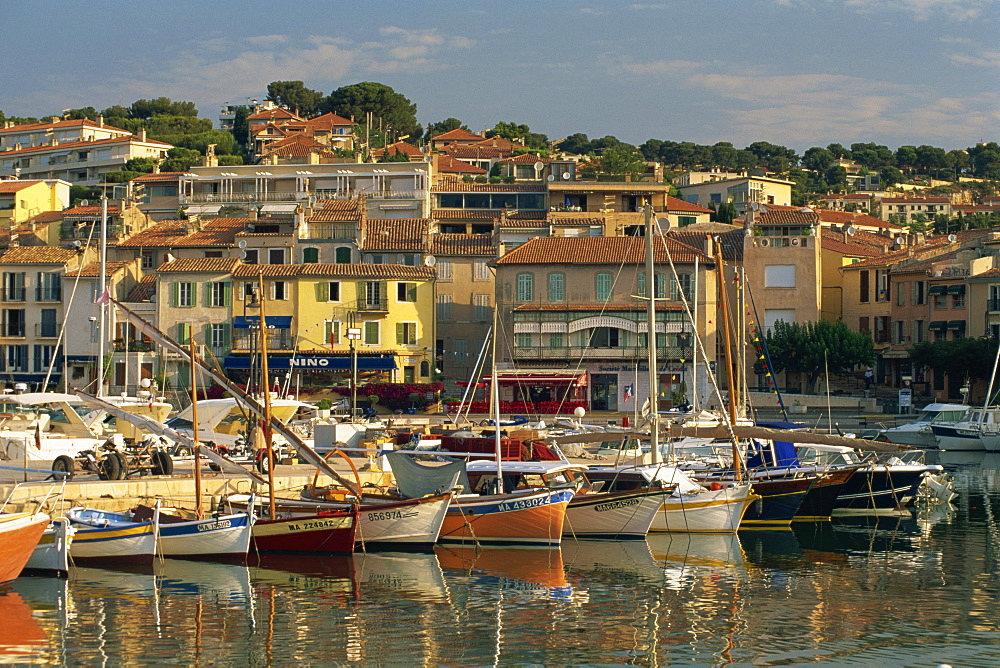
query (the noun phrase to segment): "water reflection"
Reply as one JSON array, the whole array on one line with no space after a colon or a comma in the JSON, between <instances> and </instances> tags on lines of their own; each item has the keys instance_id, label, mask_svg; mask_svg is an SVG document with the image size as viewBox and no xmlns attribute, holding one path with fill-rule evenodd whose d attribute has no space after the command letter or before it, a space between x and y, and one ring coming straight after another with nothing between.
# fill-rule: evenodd
<instances>
[{"instance_id":1,"label":"water reflection","mask_svg":"<svg viewBox=\"0 0 1000 668\"><path fill-rule=\"evenodd\" d=\"M84 665L325 664L490 665L800 663L997 665L1000 661L1000 591L995 574L1000 568L1000 469L967 463L949 466L961 494L952 506L929 507L912 516L853 516L815 524L794 524L791 531L755 531L716 536L652 535L645 541L568 541L559 549L441 547L427 553L373 553L339 557L263 556L241 566L171 560L141 572L75 567L67 580L25 577L0 590L0 661Z\"/></svg>"}]
</instances>

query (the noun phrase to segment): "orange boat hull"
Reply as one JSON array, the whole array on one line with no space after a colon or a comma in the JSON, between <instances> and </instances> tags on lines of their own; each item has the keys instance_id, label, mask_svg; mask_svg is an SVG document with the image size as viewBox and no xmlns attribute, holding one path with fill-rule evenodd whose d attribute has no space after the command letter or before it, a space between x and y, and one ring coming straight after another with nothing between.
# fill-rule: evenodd
<instances>
[{"instance_id":1,"label":"orange boat hull","mask_svg":"<svg viewBox=\"0 0 1000 668\"><path fill-rule=\"evenodd\" d=\"M19 514L0 515L0 583L16 579L31 556L49 522L49 518L46 514L17 513Z\"/></svg>"},{"instance_id":2,"label":"orange boat hull","mask_svg":"<svg viewBox=\"0 0 1000 668\"><path fill-rule=\"evenodd\" d=\"M560 544L566 510L573 493L568 490L553 491L544 490L533 493L489 496L469 496L453 498L442 527L439 542L472 542L489 544L556 545Z\"/></svg>"}]
</instances>

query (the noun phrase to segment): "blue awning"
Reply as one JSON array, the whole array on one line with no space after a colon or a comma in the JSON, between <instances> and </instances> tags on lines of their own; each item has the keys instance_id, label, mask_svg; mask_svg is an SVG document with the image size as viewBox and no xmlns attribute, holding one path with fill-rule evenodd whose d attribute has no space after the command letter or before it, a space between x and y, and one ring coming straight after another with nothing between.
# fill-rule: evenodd
<instances>
[{"instance_id":1,"label":"blue awning","mask_svg":"<svg viewBox=\"0 0 1000 668\"><path fill-rule=\"evenodd\" d=\"M66 359L68 363L88 363L96 361L97 357L96 355L67 355Z\"/></svg>"},{"instance_id":2,"label":"blue awning","mask_svg":"<svg viewBox=\"0 0 1000 668\"><path fill-rule=\"evenodd\" d=\"M233 320L233 329L247 329L259 327L260 316L235 316ZM266 316L267 329L291 329L291 324L292 316Z\"/></svg>"},{"instance_id":3,"label":"blue awning","mask_svg":"<svg viewBox=\"0 0 1000 668\"><path fill-rule=\"evenodd\" d=\"M288 370L320 370L351 371L351 359L349 355L296 355L291 357L274 355L268 357L268 365L270 369ZM376 356L357 356L357 367L359 371L373 371L392 370L397 368L393 356L389 355L380 355ZM223 364L226 369L249 369L251 358L245 355L230 355L225 358Z\"/></svg>"}]
</instances>

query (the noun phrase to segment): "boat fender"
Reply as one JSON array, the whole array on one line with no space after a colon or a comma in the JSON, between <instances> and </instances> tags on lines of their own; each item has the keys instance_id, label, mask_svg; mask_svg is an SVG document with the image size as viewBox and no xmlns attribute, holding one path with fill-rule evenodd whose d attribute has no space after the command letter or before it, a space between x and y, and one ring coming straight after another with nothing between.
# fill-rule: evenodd
<instances>
[{"instance_id":1,"label":"boat fender","mask_svg":"<svg viewBox=\"0 0 1000 668\"><path fill-rule=\"evenodd\" d=\"M723 486L718 482L712 482L708 488L712 491L719 491L723 489Z\"/></svg>"}]
</instances>

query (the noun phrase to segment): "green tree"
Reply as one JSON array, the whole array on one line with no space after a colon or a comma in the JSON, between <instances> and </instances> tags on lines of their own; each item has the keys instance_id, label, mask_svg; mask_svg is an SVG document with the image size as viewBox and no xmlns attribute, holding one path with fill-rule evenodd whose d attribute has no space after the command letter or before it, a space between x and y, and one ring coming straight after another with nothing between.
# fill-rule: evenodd
<instances>
[{"instance_id":1,"label":"green tree","mask_svg":"<svg viewBox=\"0 0 1000 668\"><path fill-rule=\"evenodd\" d=\"M712 161L714 165L722 168L729 169L735 168L737 163L737 151L730 142L717 142L711 149Z\"/></svg>"},{"instance_id":2,"label":"green tree","mask_svg":"<svg viewBox=\"0 0 1000 668\"><path fill-rule=\"evenodd\" d=\"M995 179L1000 178L1000 146L995 142L989 142L987 143L981 143L967 149L973 173L976 177Z\"/></svg>"},{"instance_id":3,"label":"green tree","mask_svg":"<svg viewBox=\"0 0 1000 668\"><path fill-rule=\"evenodd\" d=\"M159 115L176 116L197 116L198 112L193 102L179 101L174 101L166 97L160 97L152 100L142 99L136 101L129 107L128 114L130 118L139 119L148 119Z\"/></svg>"},{"instance_id":4,"label":"green tree","mask_svg":"<svg viewBox=\"0 0 1000 668\"><path fill-rule=\"evenodd\" d=\"M733 202L728 201L719 204L716 214L716 218L717 222L728 224L732 224L737 215L737 211Z\"/></svg>"},{"instance_id":5,"label":"green tree","mask_svg":"<svg viewBox=\"0 0 1000 668\"><path fill-rule=\"evenodd\" d=\"M68 120L87 119L96 121L99 114L99 112L92 106L81 108L68 110L63 113L62 118Z\"/></svg>"},{"instance_id":6,"label":"green tree","mask_svg":"<svg viewBox=\"0 0 1000 668\"><path fill-rule=\"evenodd\" d=\"M810 389L814 386L827 367L831 373L846 373L860 365L871 364L875 361L875 356L872 339L869 335L851 331L844 321L831 322L823 320L815 322L789 323L779 320L765 337L775 373L786 371L807 374Z\"/></svg>"},{"instance_id":7,"label":"green tree","mask_svg":"<svg viewBox=\"0 0 1000 668\"><path fill-rule=\"evenodd\" d=\"M616 146L605 149L600 158L600 168L603 173L615 175L629 175L634 179L645 173L646 167L641 155L635 147Z\"/></svg>"},{"instance_id":8,"label":"green tree","mask_svg":"<svg viewBox=\"0 0 1000 668\"><path fill-rule=\"evenodd\" d=\"M970 161L968 152L961 150L951 150L946 155L946 166L950 169L954 171L954 180L958 182L960 174L968 168Z\"/></svg>"},{"instance_id":9,"label":"green tree","mask_svg":"<svg viewBox=\"0 0 1000 668\"><path fill-rule=\"evenodd\" d=\"M469 128L458 119L453 117L450 117L441 121L429 123L424 134L425 141L429 141L432 138L439 135L459 128L470 132Z\"/></svg>"},{"instance_id":10,"label":"green tree","mask_svg":"<svg viewBox=\"0 0 1000 668\"><path fill-rule=\"evenodd\" d=\"M567 153L579 155L583 155L588 152L589 140L587 135L582 133L575 133L556 143L556 148Z\"/></svg>"},{"instance_id":11,"label":"green tree","mask_svg":"<svg viewBox=\"0 0 1000 668\"><path fill-rule=\"evenodd\" d=\"M156 162L155 158L143 157L136 157L128 160L125 164L125 170L144 173L151 173Z\"/></svg>"},{"instance_id":12,"label":"green tree","mask_svg":"<svg viewBox=\"0 0 1000 668\"><path fill-rule=\"evenodd\" d=\"M938 373L945 373L954 378L965 379L987 379L992 370L992 364L985 364L984 360L992 360L996 357L997 340L987 337L979 338L964 338L952 340L924 341L916 344L910 351L910 357L914 366L926 366Z\"/></svg>"},{"instance_id":13,"label":"green tree","mask_svg":"<svg viewBox=\"0 0 1000 668\"><path fill-rule=\"evenodd\" d=\"M167 153L167 158L161 166L161 170L165 172L186 172L193 166L200 164L203 159L203 155L196 150L180 147L171 148Z\"/></svg>"},{"instance_id":14,"label":"green tree","mask_svg":"<svg viewBox=\"0 0 1000 668\"><path fill-rule=\"evenodd\" d=\"M822 174L826 172L835 159L834 155L827 149L819 147L811 147L805 151L802 157L802 164L806 168Z\"/></svg>"},{"instance_id":15,"label":"green tree","mask_svg":"<svg viewBox=\"0 0 1000 668\"><path fill-rule=\"evenodd\" d=\"M389 127L398 135L416 136L418 125L416 118L417 106L407 98L386 85L375 82L363 82L335 89L326 99L323 106L325 111L332 111L343 116L352 117L358 122L364 122L366 113L371 113L375 126Z\"/></svg>"},{"instance_id":16,"label":"green tree","mask_svg":"<svg viewBox=\"0 0 1000 668\"><path fill-rule=\"evenodd\" d=\"M839 165L834 164L828 168L824 175L825 180L828 187L833 190L843 190L847 188L847 172L845 168Z\"/></svg>"},{"instance_id":17,"label":"green tree","mask_svg":"<svg viewBox=\"0 0 1000 668\"><path fill-rule=\"evenodd\" d=\"M904 181L903 173L898 168L891 166L886 166L879 170L880 179L882 187L890 187Z\"/></svg>"},{"instance_id":18,"label":"green tree","mask_svg":"<svg viewBox=\"0 0 1000 668\"><path fill-rule=\"evenodd\" d=\"M924 232L928 229L928 219L926 215L919 212L917 215L910 218L907 225L908 231L913 233Z\"/></svg>"},{"instance_id":19,"label":"green tree","mask_svg":"<svg viewBox=\"0 0 1000 668\"><path fill-rule=\"evenodd\" d=\"M895 157L892 151L886 146L880 145L873 143L855 143L851 145L851 157L854 161L871 170L877 170L886 165L895 165Z\"/></svg>"},{"instance_id":20,"label":"green tree","mask_svg":"<svg viewBox=\"0 0 1000 668\"><path fill-rule=\"evenodd\" d=\"M918 162L917 150L915 146L906 145L908 146L901 146L897 149L895 154L896 164L901 170L905 170L912 174Z\"/></svg>"},{"instance_id":21,"label":"green tree","mask_svg":"<svg viewBox=\"0 0 1000 668\"><path fill-rule=\"evenodd\" d=\"M842 145L838 143L832 143L827 146L827 150L829 150L834 157L834 159L838 159L842 158L847 159L851 159L852 157L851 151L846 148Z\"/></svg>"},{"instance_id":22,"label":"green tree","mask_svg":"<svg viewBox=\"0 0 1000 668\"><path fill-rule=\"evenodd\" d=\"M243 156L236 154L231 154L229 155L222 155L218 156L218 162L219 166L236 166L245 164Z\"/></svg>"},{"instance_id":23,"label":"green tree","mask_svg":"<svg viewBox=\"0 0 1000 668\"><path fill-rule=\"evenodd\" d=\"M91 187L79 185L71 185L70 190L70 202L71 206L77 206L82 200L86 200L90 202L97 201L101 196L101 189L98 187Z\"/></svg>"},{"instance_id":24,"label":"green tree","mask_svg":"<svg viewBox=\"0 0 1000 668\"><path fill-rule=\"evenodd\" d=\"M324 98L323 93L305 87L303 81L275 81L267 84L267 95L266 99L291 110L296 114L309 118L317 115Z\"/></svg>"}]
</instances>

